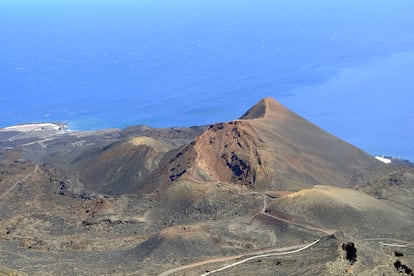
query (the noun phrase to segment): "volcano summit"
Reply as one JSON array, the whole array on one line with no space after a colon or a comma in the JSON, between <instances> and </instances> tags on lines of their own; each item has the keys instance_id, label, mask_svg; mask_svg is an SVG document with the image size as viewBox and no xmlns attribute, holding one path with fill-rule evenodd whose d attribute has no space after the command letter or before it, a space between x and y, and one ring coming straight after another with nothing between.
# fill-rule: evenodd
<instances>
[{"instance_id":1,"label":"volcano summit","mask_svg":"<svg viewBox=\"0 0 414 276\"><path fill-rule=\"evenodd\" d=\"M85 275L108 274L131 275L249 275L251 270L260 275L340 275L350 273L363 275L405 273L413 276L414 261L414 169L410 163L402 162L383 163L356 147L328 133L289 110L271 98L264 98L238 119L230 122L187 128L156 129L145 126L132 126L122 130L114 129L92 132L63 131L59 129L35 127L36 131L7 128L0 131L0 274L14 273L45 275Z\"/></svg>"}]
</instances>

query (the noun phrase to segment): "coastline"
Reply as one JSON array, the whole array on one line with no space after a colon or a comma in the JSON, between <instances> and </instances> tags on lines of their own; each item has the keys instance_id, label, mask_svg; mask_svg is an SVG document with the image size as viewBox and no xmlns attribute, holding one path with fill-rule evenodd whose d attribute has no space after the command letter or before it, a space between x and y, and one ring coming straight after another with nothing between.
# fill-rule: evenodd
<instances>
[{"instance_id":1,"label":"coastline","mask_svg":"<svg viewBox=\"0 0 414 276\"><path fill-rule=\"evenodd\" d=\"M7 132L7 131L28 132L48 131L52 131L69 132L71 131L66 123L54 122L42 122L40 123L27 123L10 126L4 128L0 128L0 131Z\"/></svg>"},{"instance_id":2,"label":"coastline","mask_svg":"<svg viewBox=\"0 0 414 276\"><path fill-rule=\"evenodd\" d=\"M9 126L2 128L0 128L0 132L21 132L26 133L35 132L54 132L57 134L62 134L74 132L72 129L70 129L68 123L58 122L40 122L38 123L25 123ZM372 157L385 164L394 164L403 163L411 165L414 164L414 161L393 156L369 153ZM96 132L98 133L103 130L98 130L84 131L80 130L75 132L86 133Z\"/></svg>"}]
</instances>

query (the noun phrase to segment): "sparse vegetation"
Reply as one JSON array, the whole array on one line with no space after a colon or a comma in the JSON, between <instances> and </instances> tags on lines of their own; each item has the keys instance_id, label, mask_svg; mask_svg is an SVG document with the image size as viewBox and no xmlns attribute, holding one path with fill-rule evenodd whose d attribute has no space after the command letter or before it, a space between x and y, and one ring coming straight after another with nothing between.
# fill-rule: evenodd
<instances>
[{"instance_id":1,"label":"sparse vegetation","mask_svg":"<svg viewBox=\"0 0 414 276\"><path fill-rule=\"evenodd\" d=\"M264 99L239 120L205 127L158 129L140 126L125 129L85 133L52 134L49 129L31 133L7 135L0 133L0 259L5 268L0 268L0 275L19 275L20 271L33 275L95 275L99 274L156 275L165 272L200 275L214 272L223 267L229 275L247 275L253 271L258 275L340 275L346 272L366 275L399 273L411 275L414 264L413 221L414 169L407 164L383 165L362 151L324 132L271 99ZM310 248L305 247L317 240Z\"/></svg>"}]
</instances>

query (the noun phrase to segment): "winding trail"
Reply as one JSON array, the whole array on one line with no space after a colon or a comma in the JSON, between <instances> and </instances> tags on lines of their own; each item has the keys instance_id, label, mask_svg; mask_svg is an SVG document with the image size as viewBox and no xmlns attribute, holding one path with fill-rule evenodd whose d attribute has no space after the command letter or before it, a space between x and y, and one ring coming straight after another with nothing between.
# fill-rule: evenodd
<instances>
[{"instance_id":1,"label":"winding trail","mask_svg":"<svg viewBox=\"0 0 414 276\"><path fill-rule=\"evenodd\" d=\"M318 232L323 233L329 235L331 235L336 232L336 230L330 229L326 229L310 225L309 224L296 222L292 220L283 218L273 215L270 214L266 212L267 206L267 202L268 196L266 195L262 195L264 196L263 203L264 205L260 213L261 214L273 219L287 223L304 229Z\"/></svg>"},{"instance_id":2,"label":"winding trail","mask_svg":"<svg viewBox=\"0 0 414 276\"><path fill-rule=\"evenodd\" d=\"M167 276L179 271L213 263L224 262L242 258L249 257L243 260L242 260L201 275L206 276L229 268L243 263L257 258L267 257L272 256L285 255L297 253L306 249L312 246L320 241L320 239L317 240L304 246L302 245L264 250L252 253L248 253L234 256L217 258L208 260L201 261L171 269L158 275L161 276ZM270 218L290 224L301 228L326 234L330 235L336 232L336 230L325 229L317 227L303 223L296 222L291 220L279 217L266 213L266 210L268 205L268 201L271 197L265 194L256 192L249 193L244 193L244 195L250 194L263 195L263 206L259 213ZM132 273L126 275L137 275L137 271Z\"/></svg>"},{"instance_id":3,"label":"winding trail","mask_svg":"<svg viewBox=\"0 0 414 276\"><path fill-rule=\"evenodd\" d=\"M380 245L384 246L405 248L406 247L414 247L414 242L410 242L397 239L387 238L365 238L367 239L363 239L363 241L378 241Z\"/></svg>"},{"instance_id":4,"label":"winding trail","mask_svg":"<svg viewBox=\"0 0 414 276\"><path fill-rule=\"evenodd\" d=\"M263 207L261 212L262 214L266 214L267 204L267 196L264 196L263 201Z\"/></svg>"},{"instance_id":5,"label":"winding trail","mask_svg":"<svg viewBox=\"0 0 414 276\"><path fill-rule=\"evenodd\" d=\"M215 270L203 274L200 276L206 276L214 273L219 272L232 267L236 266L254 259L267 257L274 256L285 255L292 254L300 252L309 248L320 241L320 239L317 240L305 246L295 250L283 252L276 253L272 253L257 255L248 258L234 263Z\"/></svg>"},{"instance_id":6,"label":"winding trail","mask_svg":"<svg viewBox=\"0 0 414 276\"><path fill-rule=\"evenodd\" d=\"M249 253L232 256L228 257L224 257L213 259L201 261L179 267L163 272L158 276L167 276L179 271L196 267L208 264L229 261L249 256L252 256L246 259L231 264L213 271L207 273L202 275L207 275L229 268L256 258L272 256L293 254L304 250L312 246L321 240L319 239L305 246L299 245L287 247L264 250L253 253ZM126 275L137 275L136 273Z\"/></svg>"},{"instance_id":7,"label":"winding trail","mask_svg":"<svg viewBox=\"0 0 414 276\"><path fill-rule=\"evenodd\" d=\"M0 200L1 200L11 191L19 184L26 181L29 178L34 174L37 172L39 166L37 163L33 171L25 176L24 178L17 181L7 190L0 196Z\"/></svg>"}]
</instances>

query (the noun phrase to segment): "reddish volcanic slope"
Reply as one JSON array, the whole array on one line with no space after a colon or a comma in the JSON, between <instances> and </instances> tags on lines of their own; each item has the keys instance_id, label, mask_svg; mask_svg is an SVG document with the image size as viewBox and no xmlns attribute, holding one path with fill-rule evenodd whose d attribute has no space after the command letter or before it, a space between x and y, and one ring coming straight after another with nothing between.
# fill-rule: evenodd
<instances>
[{"instance_id":1,"label":"reddish volcanic slope","mask_svg":"<svg viewBox=\"0 0 414 276\"><path fill-rule=\"evenodd\" d=\"M264 98L249 110L238 120L226 123L220 123L212 125L193 142L175 155L172 159L159 173L160 189L164 190L171 183L179 179L185 179L200 182L224 181L246 186L258 190L297 190L317 184L326 184L344 187L350 186L360 180L360 175L383 165L361 150L335 137L299 116L271 98Z\"/></svg>"}]
</instances>

